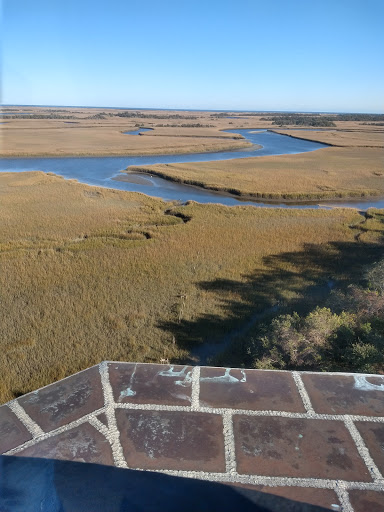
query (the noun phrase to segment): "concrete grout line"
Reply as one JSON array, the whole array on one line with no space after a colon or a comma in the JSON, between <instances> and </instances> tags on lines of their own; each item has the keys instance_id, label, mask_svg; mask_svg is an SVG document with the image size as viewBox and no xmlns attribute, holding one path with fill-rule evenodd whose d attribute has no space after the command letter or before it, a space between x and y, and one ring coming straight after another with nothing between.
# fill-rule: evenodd
<instances>
[{"instance_id":1,"label":"concrete grout line","mask_svg":"<svg viewBox=\"0 0 384 512\"><path fill-rule=\"evenodd\" d=\"M32 435L34 439L44 434L44 432L41 428L26 412L18 402L15 400L8 403L8 406L28 430Z\"/></svg>"},{"instance_id":2,"label":"concrete grout line","mask_svg":"<svg viewBox=\"0 0 384 512\"><path fill-rule=\"evenodd\" d=\"M345 415L317 414L286 412L287 411L265 410L249 410L243 409L221 408L212 408L203 406L199 409L201 412L215 414L222 414L227 411L229 411L233 414L253 416L260 416L283 417L301 419L313 419L324 420L345 421ZM352 416L350 417L357 421L366 421L384 423L384 417L356 416Z\"/></svg>"},{"instance_id":3,"label":"concrete grout line","mask_svg":"<svg viewBox=\"0 0 384 512\"><path fill-rule=\"evenodd\" d=\"M374 461L365 443L354 422L369 422L384 423L384 416L367 416L336 414L319 414L314 411L310 398L300 374L313 372L290 372L293 377L306 411L301 413L283 411L236 409L228 407L219 408L204 405L200 407L200 366L193 367L190 374L191 384L191 394L190 405L183 406L155 404L115 403L113 391L109 378L108 362L103 362L98 366L100 374L105 406L53 431L45 433L37 423L33 421L21 405L15 400L6 404L15 414L34 438L8 451L4 455L12 455L41 441L53 437L87 422L103 435L110 444L116 467L129 468L125 459L116 420L116 409L124 409L158 411L173 411L187 414L193 412L220 415L223 420L224 450L226 471L217 473L212 472L162 469L152 471L178 476L231 484L236 483L274 487L293 487L331 489L337 494L343 512L354 512L347 492L354 489L384 492L384 478ZM342 421L349 432L358 451L366 466L373 481L366 482L337 480L305 477L278 477L237 473L235 443L233 428L233 414L248 416L273 417ZM103 412L106 414L108 427L95 417ZM134 467L130 468L142 471L146 470Z\"/></svg>"},{"instance_id":4,"label":"concrete grout line","mask_svg":"<svg viewBox=\"0 0 384 512\"><path fill-rule=\"evenodd\" d=\"M91 416L88 420L88 421L95 429L106 437L109 442L109 431L108 427L101 422L101 421L96 418L96 416Z\"/></svg>"},{"instance_id":5,"label":"concrete grout line","mask_svg":"<svg viewBox=\"0 0 384 512\"><path fill-rule=\"evenodd\" d=\"M368 490L382 492L384 491L384 484L377 481L373 482L345 481L326 479L298 477L278 477L249 474L244 474L224 472L220 473L197 471L158 469L151 469L150 471L162 473L177 476L231 484L232 483L239 483L255 485L262 485L272 487L298 487L328 489L335 490L341 487L346 490ZM106 412L104 408L87 415L82 418L60 428L43 435L38 439L29 441L3 454L6 455L12 455L23 449L35 444L42 440L52 437L87 422L94 426L98 425L102 434L106 435L104 429L108 430L106 426L97 420L96 416L103 412ZM139 471L149 471L146 469L133 467L129 469L133 469Z\"/></svg>"},{"instance_id":6,"label":"concrete grout line","mask_svg":"<svg viewBox=\"0 0 384 512\"><path fill-rule=\"evenodd\" d=\"M112 387L109 380L108 363L103 361L99 366L99 370L101 378L101 382L104 396L105 412L108 424L108 439L111 445L114 460L117 467L127 468L128 466L124 456L123 449L120 440L120 432L117 426L115 412L115 406Z\"/></svg>"},{"instance_id":7,"label":"concrete grout line","mask_svg":"<svg viewBox=\"0 0 384 512\"><path fill-rule=\"evenodd\" d=\"M192 410L191 406L175 406L155 404L151 404L145 403L147 404L127 403L115 403L115 409L123 409L142 410L165 411L170 411L189 412Z\"/></svg>"},{"instance_id":8,"label":"concrete grout line","mask_svg":"<svg viewBox=\"0 0 384 512\"><path fill-rule=\"evenodd\" d=\"M284 417L300 419L312 419L341 421L345 422L346 415L335 415L321 414L309 415L306 413L292 413L281 411L256 411L239 409L199 407L199 412L207 414L218 414L223 416L228 413L233 414L256 416ZM30 446L41 440L46 439L87 422L92 417L94 417L106 411L103 407L65 425L46 433L41 430L41 428L30 419L30 425L29 430L34 428L34 438L6 452L7 455ZM170 406L154 404L116 403L112 403L113 408L132 409L139 410L170 411L191 412L191 406ZM366 421L384 423L384 417L373 417L353 415L347 417L352 421ZM12 409L20 420L20 414L23 414L23 425L26 417L29 417L17 402L10 402L6 405Z\"/></svg>"},{"instance_id":9,"label":"concrete grout line","mask_svg":"<svg viewBox=\"0 0 384 512\"><path fill-rule=\"evenodd\" d=\"M352 415L348 415L349 418L353 421L365 421L370 422L383 423L384 421L384 417L378 416L380 417L376 417L372 416L373 417L366 416Z\"/></svg>"},{"instance_id":10,"label":"concrete grout line","mask_svg":"<svg viewBox=\"0 0 384 512\"><path fill-rule=\"evenodd\" d=\"M303 382L301 376L298 371L292 371L292 376L296 384L298 390L303 402L305 408L308 414L313 415L315 415L315 412L312 406L310 399Z\"/></svg>"},{"instance_id":11,"label":"concrete grout line","mask_svg":"<svg viewBox=\"0 0 384 512\"><path fill-rule=\"evenodd\" d=\"M233 427L233 423L232 412L226 411L223 415L223 424L224 444L225 456L226 468L226 472L232 474L237 474L235 447Z\"/></svg>"},{"instance_id":12,"label":"concrete grout line","mask_svg":"<svg viewBox=\"0 0 384 512\"><path fill-rule=\"evenodd\" d=\"M62 426L56 429L40 435L4 453L4 455L12 455L24 449L34 445L41 441L45 440L67 431L88 422L90 418L104 412L104 408L100 409L92 412L72 422Z\"/></svg>"},{"instance_id":13,"label":"concrete grout line","mask_svg":"<svg viewBox=\"0 0 384 512\"><path fill-rule=\"evenodd\" d=\"M94 416L93 416L89 418L89 423L100 433L105 437L108 442L110 446L112 451L113 457L115 459L114 449L113 446L114 440L110 434L110 429ZM127 467L125 466L119 466L122 467Z\"/></svg>"},{"instance_id":14,"label":"concrete grout line","mask_svg":"<svg viewBox=\"0 0 384 512\"><path fill-rule=\"evenodd\" d=\"M349 431L359 453L367 467L373 480L378 480L384 484L384 480L383 476L373 460L365 443L357 428L349 416L345 416L345 426Z\"/></svg>"},{"instance_id":15,"label":"concrete grout line","mask_svg":"<svg viewBox=\"0 0 384 512\"><path fill-rule=\"evenodd\" d=\"M376 374L370 374L350 372L325 372L307 371L293 372L290 370L273 370L273 373L280 373L291 374L296 373L300 375L310 375L333 376L345 376L354 377L359 376L379 378L384 378L384 376ZM58 381L48 384L22 396L25 397L32 394L60 383L82 373L88 372L91 369L100 365L95 365L63 378ZM158 366L163 368L167 365L156 363L132 363L124 361L106 361L105 364L114 364L112 363L131 365L133 364L143 366ZM258 372L271 372L272 370L266 369L247 369L247 371ZM9 405L14 401L12 400L1 405ZM211 368L217 368L221 369L223 367L211 366ZM241 368L231 368L235 370L245 370Z\"/></svg>"},{"instance_id":16,"label":"concrete grout line","mask_svg":"<svg viewBox=\"0 0 384 512\"><path fill-rule=\"evenodd\" d=\"M348 491L346 489L346 485L345 487L344 482L340 482L340 484L335 487L335 491L339 499L341 506L341 508L342 512L354 512L354 510L350 502L349 497Z\"/></svg>"},{"instance_id":17,"label":"concrete grout line","mask_svg":"<svg viewBox=\"0 0 384 512\"><path fill-rule=\"evenodd\" d=\"M192 379L191 400L191 410L192 410L196 411L200 409L200 398L199 400L200 394L200 368L201 367L197 366L192 369Z\"/></svg>"},{"instance_id":18,"label":"concrete grout line","mask_svg":"<svg viewBox=\"0 0 384 512\"><path fill-rule=\"evenodd\" d=\"M384 376L377 374L355 372L329 371L330 372L312 371L306 371L304 370L299 372L302 374L320 375L325 376L325 375L338 376L357 376L361 375L367 377L383 378L384 381ZM128 365L137 364L144 366L160 366L158 367L170 366L160 363L146 363L142 362L138 363L134 363L125 361L119 361L109 360L105 362L110 364L114 363L119 364L124 364ZM268 372L291 374L293 370L284 370L256 369L252 369L248 368L247 371ZM217 368L222 370L224 367L216 366L208 366L211 368ZM244 370L244 368L234 367L230 369L237 370Z\"/></svg>"},{"instance_id":19,"label":"concrete grout line","mask_svg":"<svg viewBox=\"0 0 384 512\"><path fill-rule=\"evenodd\" d=\"M384 486L378 483L372 482L363 482L334 480L328 479L297 477L277 477L234 473L232 474L226 472L220 473L215 473L181 470L152 470L151 471L188 478L193 478L202 480L226 483L239 483L255 485L261 485L271 487L294 487L309 488L328 489L336 491L337 487L347 490L359 490L384 491ZM139 468L131 468L140 471L146 471Z\"/></svg>"},{"instance_id":20,"label":"concrete grout line","mask_svg":"<svg viewBox=\"0 0 384 512\"><path fill-rule=\"evenodd\" d=\"M256 410L225 408L220 408L201 406L197 409L196 409L191 406L179 406L155 404L145 403L147 404L141 404L127 402L123 403L115 403L115 408L162 411L174 411L187 412L192 410L208 414L218 414L222 415L227 412L233 414L253 416L261 416L284 417L299 419L315 419L324 420L345 421L345 415L341 414L336 415L328 414L320 414L316 413L312 414L308 413L299 413L283 411L269 410ZM352 415L354 416L349 416L355 421L367 421L371 422L384 423L384 417L377 417Z\"/></svg>"}]
</instances>

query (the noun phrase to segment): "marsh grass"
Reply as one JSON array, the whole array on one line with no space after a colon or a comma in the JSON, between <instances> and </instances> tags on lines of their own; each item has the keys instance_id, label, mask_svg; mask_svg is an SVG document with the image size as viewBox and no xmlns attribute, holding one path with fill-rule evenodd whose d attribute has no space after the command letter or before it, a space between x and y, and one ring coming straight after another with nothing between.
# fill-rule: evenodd
<instances>
[{"instance_id":1,"label":"marsh grass","mask_svg":"<svg viewBox=\"0 0 384 512\"><path fill-rule=\"evenodd\" d=\"M384 148L384 131L382 128L378 128L369 130L362 130L361 126L348 129L345 129L345 125L343 122L339 122L337 126L341 129L336 130L332 129L315 131L287 130L281 129L272 129L277 133L303 139L332 145L342 147L359 147L372 148L376 147L380 148Z\"/></svg>"},{"instance_id":2,"label":"marsh grass","mask_svg":"<svg viewBox=\"0 0 384 512\"><path fill-rule=\"evenodd\" d=\"M127 135L123 132L137 129L135 118L106 117L105 119L89 119L90 110L84 109L71 114L76 121L68 122L58 119L37 119L31 118L11 119L0 127L0 155L4 157L59 156L102 156L125 155L172 154L228 150L244 148L251 145L240 135L223 132L221 128L231 128L225 120L215 120L210 128L203 126L210 118L209 113L199 113L201 127L189 127L184 125L189 113L180 113L180 119L172 122L173 126L158 127L157 113L146 114L146 126L153 129L138 136Z\"/></svg>"},{"instance_id":3,"label":"marsh grass","mask_svg":"<svg viewBox=\"0 0 384 512\"><path fill-rule=\"evenodd\" d=\"M184 206L168 203L139 194L90 187L38 172L0 174L0 326L0 365L1 369L0 400L4 401L52 382L104 360L159 362L161 358L176 362L187 361L194 343L218 339L229 329L238 328L250 312L260 310L276 301L295 300L308 285L325 278L316 271L321 262L312 258L305 259L313 246L321 247L331 263L335 243L363 244L365 240L355 241L356 230L349 228L362 220L357 212L349 209L317 210L258 209L246 206L230 207L189 203ZM373 218L369 236L377 237L376 228L380 227ZM281 258L282 254L297 254L301 262ZM336 256L333 271L336 277L342 272ZM261 280L249 281L249 275L264 276ZM190 332L181 330L187 324Z\"/></svg>"},{"instance_id":4,"label":"marsh grass","mask_svg":"<svg viewBox=\"0 0 384 512\"><path fill-rule=\"evenodd\" d=\"M384 177L383 150L376 148L325 148L316 151L302 154L248 158L233 160L175 164L161 164L143 167L128 167L127 172L146 172L167 179L212 190L225 192L245 198L271 200L306 201L329 200L347 198L369 197L384 195Z\"/></svg>"}]
</instances>

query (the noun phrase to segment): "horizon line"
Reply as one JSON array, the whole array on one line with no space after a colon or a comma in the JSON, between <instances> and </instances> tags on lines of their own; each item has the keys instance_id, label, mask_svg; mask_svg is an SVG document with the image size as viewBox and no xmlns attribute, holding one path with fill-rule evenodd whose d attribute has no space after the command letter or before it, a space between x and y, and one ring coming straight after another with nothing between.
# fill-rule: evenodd
<instances>
[{"instance_id":1,"label":"horizon line","mask_svg":"<svg viewBox=\"0 0 384 512\"><path fill-rule=\"evenodd\" d=\"M245 112L260 113L287 113L310 114L368 114L379 115L384 113L384 111L377 112L357 111L338 111L316 110L286 110L282 109L278 110L269 110L267 109L263 110L241 109L217 109L195 108L183 108L151 107L122 107L85 105L70 105L48 104L18 104L14 103L10 104L2 103L0 109L3 107L52 107L75 108L111 109L124 110L141 110L172 111L211 112L237 112L241 113Z\"/></svg>"}]
</instances>

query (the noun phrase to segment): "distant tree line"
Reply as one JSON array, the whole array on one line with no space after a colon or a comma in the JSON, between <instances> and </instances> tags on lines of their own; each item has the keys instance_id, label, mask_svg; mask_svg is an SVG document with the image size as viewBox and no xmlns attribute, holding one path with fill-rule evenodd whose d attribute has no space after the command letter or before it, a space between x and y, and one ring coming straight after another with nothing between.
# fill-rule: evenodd
<instances>
[{"instance_id":1,"label":"distant tree line","mask_svg":"<svg viewBox=\"0 0 384 512\"><path fill-rule=\"evenodd\" d=\"M244 116L251 117L253 116L258 117L262 115L261 121L271 121L275 124L293 125L326 126L332 126L332 124L325 124L328 123L332 123L335 121L374 121L384 121L384 114L361 114L357 113L345 114L334 114L330 115L312 114L288 113L280 113L275 115L271 115L267 112L262 113L262 112L222 112L218 113L213 113L209 115L214 118L222 118Z\"/></svg>"},{"instance_id":2,"label":"distant tree line","mask_svg":"<svg viewBox=\"0 0 384 512\"><path fill-rule=\"evenodd\" d=\"M155 127L177 127L196 128L203 128L214 127L216 126L211 124L191 123L186 123L182 124L156 124Z\"/></svg>"},{"instance_id":3,"label":"distant tree line","mask_svg":"<svg viewBox=\"0 0 384 512\"><path fill-rule=\"evenodd\" d=\"M333 121L336 117L317 116L295 115L290 114L288 115L283 115L268 117L261 118L262 121L271 121L273 125L280 125L278 126L286 125L303 126L326 127L335 127L336 125Z\"/></svg>"},{"instance_id":4,"label":"distant tree line","mask_svg":"<svg viewBox=\"0 0 384 512\"><path fill-rule=\"evenodd\" d=\"M129 118L135 118L158 119L198 119L198 117L189 115L171 114L166 115L162 114L147 114L140 112L125 111L119 113L113 114L118 117Z\"/></svg>"},{"instance_id":5,"label":"distant tree line","mask_svg":"<svg viewBox=\"0 0 384 512\"><path fill-rule=\"evenodd\" d=\"M61 112L68 112L68 110L66 109L45 109L42 111L46 112L50 112L54 113ZM78 112L70 111L72 112L70 113L80 113Z\"/></svg>"},{"instance_id":6,"label":"distant tree line","mask_svg":"<svg viewBox=\"0 0 384 512\"><path fill-rule=\"evenodd\" d=\"M94 115L86 117L85 119L91 120L89 119L101 120L106 118L107 114L103 112L103 113L94 114Z\"/></svg>"},{"instance_id":7,"label":"distant tree line","mask_svg":"<svg viewBox=\"0 0 384 512\"><path fill-rule=\"evenodd\" d=\"M348 114L326 115L316 115L294 114L280 114L277 116L273 116L260 118L263 121L271 121L272 124L281 126L284 125L305 126L324 127L335 127L335 121L376 121L384 121L384 114Z\"/></svg>"},{"instance_id":8,"label":"distant tree line","mask_svg":"<svg viewBox=\"0 0 384 512\"><path fill-rule=\"evenodd\" d=\"M384 121L384 114L338 114L336 120L339 121Z\"/></svg>"},{"instance_id":9,"label":"distant tree line","mask_svg":"<svg viewBox=\"0 0 384 512\"><path fill-rule=\"evenodd\" d=\"M253 116L268 115L268 112L249 112L243 111L245 112L227 112L211 113L210 116L214 118L239 118Z\"/></svg>"},{"instance_id":10,"label":"distant tree line","mask_svg":"<svg viewBox=\"0 0 384 512\"><path fill-rule=\"evenodd\" d=\"M5 119L79 119L72 115L60 115L55 113L49 114L31 114L25 115L21 114L9 115L3 116L0 112L0 118Z\"/></svg>"},{"instance_id":11,"label":"distant tree line","mask_svg":"<svg viewBox=\"0 0 384 512\"><path fill-rule=\"evenodd\" d=\"M111 114L103 112L86 117L75 117L72 113L67 115L58 114L57 112L66 112L63 110L58 110L53 112L52 110L50 114L38 114L40 113L32 114L23 115L25 114L4 115L4 117L0 112L0 118L9 119L65 119L63 120L70 119L104 119L108 116L111 116Z\"/></svg>"}]
</instances>

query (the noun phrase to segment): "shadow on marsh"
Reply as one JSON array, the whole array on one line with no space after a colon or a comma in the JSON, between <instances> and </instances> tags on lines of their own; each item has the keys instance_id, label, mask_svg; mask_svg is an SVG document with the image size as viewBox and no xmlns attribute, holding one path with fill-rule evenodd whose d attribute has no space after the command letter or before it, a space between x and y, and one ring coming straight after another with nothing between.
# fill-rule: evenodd
<instances>
[{"instance_id":1,"label":"shadow on marsh","mask_svg":"<svg viewBox=\"0 0 384 512\"><path fill-rule=\"evenodd\" d=\"M363 283L365 267L384 257L382 243L365 243L357 240L353 242L333 242L326 245L306 244L302 251L277 254L263 258L263 268L243 276L241 281L222 279L200 282L195 285L205 291L214 294L219 304L220 314L207 313L191 320L183 319L162 323L158 326L173 335L178 345L189 350L191 354L190 362L205 364L213 363L215 357L229 348L233 339L240 343L243 336L259 322L275 315L295 311L305 314L318 305L323 306L333 286L341 289L351 284ZM379 219L384 224L384 218Z\"/></svg>"}]
</instances>

